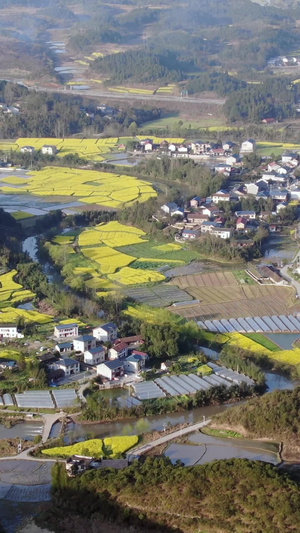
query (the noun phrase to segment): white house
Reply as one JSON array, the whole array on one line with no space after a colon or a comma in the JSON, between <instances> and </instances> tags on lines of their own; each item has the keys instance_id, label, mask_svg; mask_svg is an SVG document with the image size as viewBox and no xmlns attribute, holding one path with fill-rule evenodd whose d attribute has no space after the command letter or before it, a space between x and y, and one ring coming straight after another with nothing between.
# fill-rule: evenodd
<instances>
[{"instance_id":1,"label":"white house","mask_svg":"<svg viewBox=\"0 0 300 533\"><path fill-rule=\"evenodd\" d=\"M196 229L184 229L182 232L182 237L187 240L193 240L197 239L200 235L200 230Z\"/></svg>"},{"instance_id":2,"label":"white house","mask_svg":"<svg viewBox=\"0 0 300 533\"><path fill-rule=\"evenodd\" d=\"M35 148L32 146L27 145L29 146L24 146L19 150L23 153L33 153L35 152Z\"/></svg>"},{"instance_id":3,"label":"white house","mask_svg":"<svg viewBox=\"0 0 300 533\"><path fill-rule=\"evenodd\" d=\"M97 365L105 361L105 350L102 345L97 347L84 351L84 361L86 364L93 365Z\"/></svg>"},{"instance_id":4,"label":"white house","mask_svg":"<svg viewBox=\"0 0 300 533\"><path fill-rule=\"evenodd\" d=\"M205 152L207 148L207 144L202 141L195 141L191 143L191 150L192 150L194 154L201 154Z\"/></svg>"},{"instance_id":5,"label":"white house","mask_svg":"<svg viewBox=\"0 0 300 533\"><path fill-rule=\"evenodd\" d=\"M241 147L240 152L250 153L254 151L256 147L256 142L255 140L250 138L242 143Z\"/></svg>"},{"instance_id":6,"label":"white house","mask_svg":"<svg viewBox=\"0 0 300 533\"><path fill-rule=\"evenodd\" d=\"M288 206L288 203L286 202L280 202L276 207L276 211L277 215L279 213Z\"/></svg>"},{"instance_id":7,"label":"white house","mask_svg":"<svg viewBox=\"0 0 300 533\"><path fill-rule=\"evenodd\" d=\"M47 155L56 155L56 154L58 151L56 146L54 145L44 145L42 148L42 154Z\"/></svg>"},{"instance_id":8,"label":"white house","mask_svg":"<svg viewBox=\"0 0 300 533\"><path fill-rule=\"evenodd\" d=\"M74 346L73 347L73 342L69 342L68 341L61 343L57 343L55 347L55 350L60 353L65 353L73 350Z\"/></svg>"},{"instance_id":9,"label":"white house","mask_svg":"<svg viewBox=\"0 0 300 533\"><path fill-rule=\"evenodd\" d=\"M173 153L175 153L177 149L177 145L173 144L175 143L170 143L168 146L168 150Z\"/></svg>"},{"instance_id":10,"label":"white house","mask_svg":"<svg viewBox=\"0 0 300 533\"><path fill-rule=\"evenodd\" d=\"M98 365L97 366L97 375L99 375L108 379L109 380L118 379L118 378L123 376L124 374L124 362L117 359L111 361L107 361Z\"/></svg>"},{"instance_id":11,"label":"white house","mask_svg":"<svg viewBox=\"0 0 300 533\"><path fill-rule=\"evenodd\" d=\"M165 212L165 213L171 215L177 211L179 209L177 204L174 202L170 202L165 204L160 208Z\"/></svg>"},{"instance_id":12,"label":"white house","mask_svg":"<svg viewBox=\"0 0 300 533\"><path fill-rule=\"evenodd\" d=\"M107 323L92 329L92 332L94 337L98 340L104 342L112 342L116 340L118 335L118 328L116 324L112 323Z\"/></svg>"},{"instance_id":13,"label":"white house","mask_svg":"<svg viewBox=\"0 0 300 533\"><path fill-rule=\"evenodd\" d=\"M177 149L178 153L188 153L188 148L184 145L180 145Z\"/></svg>"},{"instance_id":14,"label":"white house","mask_svg":"<svg viewBox=\"0 0 300 533\"><path fill-rule=\"evenodd\" d=\"M128 357L126 359L124 362L124 368L126 372L132 372L137 373L141 371L145 368L145 362L148 357L149 356L145 353L136 351L132 351L134 352Z\"/></svg>"},{"instance_id":15,"label":"white house","mask_svg":"<svg viewBox=\"0 0 300 533\"><path fill-rule=\"evenodd\" d=\"M267 182L262 179L260 180L259 180L255 183L246 183L245 186L247 193L248 194L254 195L256 196L259 192L264 191L268 188Z\"/></svg>"},{"instance_id":16,"label":"white house","mask_svg":"<svg viewBox=\"0 0 300 533\"><path fill-rule=\"evenodd\" d=\"M237 144L231 141L227 141L225 142L224 142L222 146L225 151L228 151L233 149L235 145Z\"/></svg>"},{"instance_id":17,"label":"white house","mask_svg":"<svg viewBox=\"0 0 300 533\"><path fill-rule=\"evenodd\" d=\"M283 164L288 164L294 167L298 165L298 155L294 153L284 153L286 154L282 154L282 156L281 160Z\"/></svg>"},{"instance_id":18,"label":"white house","mask_svg":"<svg viewBox=\"0 0 300 533\"><path fill-rule=\"evenodd\" d=\"M79 351L83 353L86 351L96 347L96 338L91 335L83 335L74 339L73 342L74 349L75 351Z\"/></svg>"},{"instance_id":19,"label":"white house","mask_svg":"<svg viewBox=\"0 0 300 533\"><path fill-rule=\"evenodd\" d=\"M236 164L241 162L241 158L237 153L226 158L226 164L232 166Z\"/></svg>"},{"instance_id":20,"label":"white house","mask_svg":"<svg viewBox=\"0 0 300 533\"><path fill-rule=\"evenodd\" d=\"M24 338L24 335L18 331L18 327L15 325L9 325L1 324L0 327L0 339L3 338L10 338L19 339Z\"/></svg>"},{"instance_id":21,"label":"white house","mask_svg":"<svg viewBox=\"0 0 300 533\"><path fill-rule=\"evenodd\" d=\"M214 236L223 239L230 239L232 232L231 228L216 228L216 227L212 229L210 233Z\"/></svg>"},{"instance_id":22,"label":"white house","mask_svg":"<svg viewBox=\"0 0 300 533\"><path fill-rule=\"evenodd\" d=\"M108 359L111 360L117 359L121 359L127 356L128 352L128 345L125 343L119 342L121 343L116 344L111 348L108 351Z\"/></svg>"},{"instance_id":23,"label":"white house","mask_svg":"<svg viewBox=\"0 0 300 533\"><path fill-rule=\"evenodd\" d=\"M147 142L146 144L145 142L144 149L147 153L148 152L153 150L153 146L152 142Z\"/></svg>"},{"instance_id":24,"label":"white house","mask_svg":"<svg viewBox=\"0 0 300 533\"><path fill-rule=\"evenodd\" d=\"M296 189L291 189L290 191L291 199L294 200L300 200L300 189L298 188L294 188Z\"/></svg>"},{"instance_id":25,"label":"white house","mask_svg":"<svg viewBox=\"0 0 300 533\"><path fill-rule=\"evenodd\" d=\"M76 374L80 372L80 363L77 361L73 359L69 358L64 358L66 359L60 359L57 361L52 365L56 370L58 369L63 371L66 377L67 376L75 374Z\"/></svg>"},{"instance_id":26,"label":"white house","mask_svg":"<svg viewBox=\"0 0 300 533\"><path fill-rule=\"evenodd\" d=\"M78 336L78 324L76 323L72 323L68 324L60 324L55 326L54 331L54 336L59 339L61 339L69 337L74 337Z\"/></svg>"},{"instance_id":27,"label":"white house","mask_svg":"<svg viewBox=\"0 0 300 533\"><path fill-rule=\"evenodd\" d=\"M218 164L214 167L215 172L228 172L230 175L231 169L231 165L226 163L222 163Z\"/></svg>"},{"instance_id":28,"label":"white house","mask_svg":"<svg viewBox=\"0 0 300 533\"><path fill-rule=\"evenodd\" d=\"M222 201L223 202L229 202L230 200L230 194L228 191L222 190L220 190L213 194L212 199L215 204L217 204Z\"/></svg>"}]
</instances>

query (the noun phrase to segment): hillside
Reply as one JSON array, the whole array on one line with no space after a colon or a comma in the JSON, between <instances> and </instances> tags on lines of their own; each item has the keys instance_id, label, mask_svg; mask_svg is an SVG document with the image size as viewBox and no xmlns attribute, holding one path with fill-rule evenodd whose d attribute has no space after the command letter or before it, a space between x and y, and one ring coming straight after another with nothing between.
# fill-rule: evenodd
<instances>
[{"instance_id":1,"label":"hillside","mask_svg":"<svg viewBox=\"0 0 300 533\"><path fill-rule=\"evenodd\" d=\"M255 438L265 438L284 442L283 445L282 457L287 460L299 460L300 448L300 387L293 390L280 390L267 394L262 397L254 399L243 405L234 407L214 417L213 423L213 427L218 428L228 428L236 430L248 437Z\"/></svg>"},{"instance_id":2,"label":"hillside","mask_svg":"<svg viewBox=\"0 0 300 533\"><path fill-rule=\"evenodd\" d=\"M191 467L174 466L165 458L148 458L144 464L137 463L122 471L110 470L90 471L78 478L65 480L64 466L56 466L53 479L54 483L54 499L52 509L38 520L40 525L47 525L50 530L78 533L76 524L84 517L85 530L102 531L103 520L109 517L120 526L131 525L138 530L143 524L143 531L153 530L163 532L193 533L197 531L213 533L237 532L242 533L283 533L300 530L300 492L298 486L284 475L278 472L272 465L244 460L217 461L203 466Z\"/></svg>"}]
</instances>

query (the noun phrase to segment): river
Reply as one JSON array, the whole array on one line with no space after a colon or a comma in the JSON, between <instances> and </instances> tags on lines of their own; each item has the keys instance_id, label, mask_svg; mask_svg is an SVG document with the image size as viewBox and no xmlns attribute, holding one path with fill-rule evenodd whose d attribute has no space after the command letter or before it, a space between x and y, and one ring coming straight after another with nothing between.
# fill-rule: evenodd
<instances>
[{"instance_id":1,"label":"river","mask_svg":"<svg viewBox=\"0 0 300 533\"><path fill-rule=\"evenodd\" d=\"M67 425L65 432L65 442L69 443L73 441L84 440L91 438L102 438L117 435L140 434L155 430L162 431L165 427L186 424L192 424L203 420L203 417L208 418L231 407L233 404L222 405L199 408L189 411L147 417L142 419L138 419L86 424L71 422ZM268 450L267 446L260 445L259 449L253 450L249 445L249 441L240 438L237 443L230 440L213 437L209 437L209 442L205 442L206 451L203 457L203 461L229 457L237 457L258 458L272 462L279 462L274 450ZM172 459L180 459L189 464L194 461L200 461L199 456L202 452L194 441L194 445L178 445L172 444L167 453ZM294 381L284 376L274 373L266 373L267 388L271 392L276 389L291 389L300 385L300 381ZM41 428L30 429L28 423L23 423L8 429L0 425L0 438L8 438L12 435L30 439L35 432L41 432ZM23 251L27 251L32 260L39 261L38 257L37 236L26 238L23 244ZM61 282L62 278L53 266L48 262L42 262L43 268L50 282ZM112 396L128 394L127 389L118 389L111 391L104 391L103 394ZM60 422L52 427L51 437L58 437L60 430ZM223 443L224 439L227 444L226 448Z\"/></svg>"},{"instance_id":2,"label":"river","mask_svg":"<svg viewBox=\"0 0 300 533\"><path fill-rule=\"evenodd\" d=\"M63 278L56 268L49 262L39 258L38 255L38 236L33 236L26 238L23 242L22 248L23 252L27 252L29 256L33 261L38 262L42 265L44 273L47 276L48 282L58 284L63 284Z\"/></svg>"}]
</instances>

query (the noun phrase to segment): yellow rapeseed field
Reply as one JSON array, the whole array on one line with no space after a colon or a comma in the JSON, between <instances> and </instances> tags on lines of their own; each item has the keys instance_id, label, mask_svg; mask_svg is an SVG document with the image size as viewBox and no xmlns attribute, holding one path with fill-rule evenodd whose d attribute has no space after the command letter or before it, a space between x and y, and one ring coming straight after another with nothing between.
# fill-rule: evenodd
<instances>
[{"instance_id":1,"label":"yellow rapeseed field","mask_svg":"<svg viewBox=\"0 0 300 533\"><path fill-rule=\"evenodd\" d=\"M137 200L141 202L145 201L151 196L155 197L157 194L153 188L148 183L134 177L90 170L73 169L66 167L46 167L39 171L32 171L25 186L21 188L2 187L0 182L0 188L3 192L12 193L30 193L37 196L69 196L77 197L82 203L96 204L105 206L118 208L125 204L130 204Z\"/></svg>"},{"instance_id":2,"label":"yellow rapeseed field","mask_svg":"<svg viewBox=\"0 0 300 533\"><path fill-rule=\"evenodd\" d=\"M165 280L165 276L159 272L150 270L136 269L128 267L124 267L119 271L114 274L109 274L108 276L110 280L116 281L124 285L131 285L147 283L155 282L159 282Z\"/></svg>"},{"instance_id":3,"label":"yellow rapeseed field","mask_svg":"<svg viewBox=\"0 0 300 533\"><path fill-rule=\"evenodd\" d=\"M254 341L239 333L230 333L228 335L229 339L228 344L233 345L258 354L266 355L270 358L285 364L294 365L300 364L300 348L296 348L292 350L271 351L264 347L260 344Z\"/></svg>"},{"instance_id":4,"label":"yellow rapeseed field","mask_svg":"<svg viewBox=\"0 0 300 533\"><path fill-rule=\"evenodd\" d=\"M17 323L20 317L24 318L25 322L32 322L42 324L44 324L52 321L53 317L52 316L43 314L36 311L30 311L22 309L18 309L10 307L1 310L0 315L0 323Z\"/></svg>"},{"instance_id":5,"label":"yellow rapeseed field","mask_svg":"<svg viewBox=\"0 0 300 533\"><path fill-rule=\"evenodd\" d=\"M112 221L104 225L101 224L83 231L80 235L78 241L80 246L91 246L99 244L104 244L113 247L117 247L121 246L141 243L146 242L139 237L146 234L145 232L131 226L125 226L116 221Z\"/></svg>"},{"instance_id":6,"label":"yellow rapeseed field","mask_svg":"<svg viewBox=\"0 0 300 533\"><path fill-rule=\"evenodd\" d=\"M93 248L83 247L82 252L85 256L99 264L100 269L101 273L106 274L113 274L118 269L128 265L136 259L131 256L127 255L107 246L101 246Z\"/></svg>"}]
</instances>

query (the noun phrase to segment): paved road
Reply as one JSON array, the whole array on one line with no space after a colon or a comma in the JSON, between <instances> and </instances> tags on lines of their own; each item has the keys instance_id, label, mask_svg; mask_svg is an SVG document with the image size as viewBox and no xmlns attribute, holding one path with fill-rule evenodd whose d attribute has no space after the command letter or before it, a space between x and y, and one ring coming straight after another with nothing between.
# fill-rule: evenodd
<instances>
[{"instance_id":1,"label":"paved road","mask_svg":"<svg viewBox=\"0 0 300 533\"><path fill-rule=\"evenodd\" d=\"M42 436L42 442L45 443L49 437L53 424L58 421L58 420L67 416L62 410L60 413L50 414L44 414L43 416L44 420L44 424Z\"/></svg>"},{"instance_id":2,"label":"paved road","mask_svg":"<svg viewBox=\"0 0 300 533\"><path fill-rule=\"evenodd\" d=\"M300 282L297 281L291 277L288 273L288 268L289 268L293 265L285 265L280 271L281 274L283 278L290 282L293 287L295 288L297 296L300 297Z\"/></svg>"},{"instance_id":3,"label":"paved road","mask_svg":"<svg viewBox=\"0 0 300 533\"><path fill-rule=\"evenodd\" d=\"M144 445L141 446L133 450L127 454L129 457L138 456L162 444L164 444L175 438L191 433L200 429L207 425L211 422L211 419L206 419L208 420L195 424L191 425L185 428L178 430Z\"/></svg>"},{"instance_id":4,"label":"paved road","mask_svg":"<svg viewBox=\"0 0 300 533\"><path fill-rule=\"evenodd\" d=\"M156 95L147 95L128 93L116 93L108 91L103 91L96 89L92 89L81 91L72 90L66 91L61 88L56 89L52 88L41 87L28 87L29 90L33 90L53 93L56 92L73 95L89 96L110 99L141 100L148 103L152 101L183 103L192 103L216 105L222 106L225 102L225 99L186 97L183 98L179 96L155 94Z\"/></svg>"}]
</instances>

